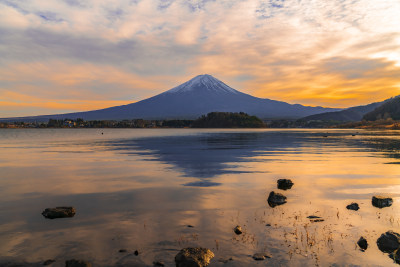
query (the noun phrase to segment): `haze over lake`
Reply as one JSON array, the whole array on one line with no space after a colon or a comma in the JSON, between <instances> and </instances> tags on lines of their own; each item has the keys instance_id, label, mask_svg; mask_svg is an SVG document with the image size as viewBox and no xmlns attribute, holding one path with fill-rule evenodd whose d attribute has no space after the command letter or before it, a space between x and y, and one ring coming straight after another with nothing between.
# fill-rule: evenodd
<instances>
[{"instance_id":1,"label":"haze over lake","mask_svg":"<svg viewBox=\"0 0 400 267\"><path fill-rule=\"evenodd\" d=\"M400 138L397 131L327 130L268 130L130 129L0 129L0 262L25 262L40 265L47 259L57 260L50 266L65 266L65 260L75 258L90 261L96 266L153 266L153 261L161 260L168 266L174 266L174 256L183 248L193 246L208 247L216 256L209 266L350 266L396 266L391 259L377 248L376 239L389 229L399 233L400 223L399 199L400 191ZM49 220L40 215L46 207L74 206L77 214L72 218ZM387 194L395 200L391 207L380 209L371 206L371 197L377 194ZM279 192L287 196L287 203L273 208L268 205L267 198L271 191ZM289 177L294 183L293 189L285 191L277 189L276 180ZM355 245L361 235L368 239L369 247L364 253ZM266 252L273 257L259 262L253 260L252 255L258 252ZM352 201L360 204L360 210L354 211L345 209ZM325 221L312 223L307 217L311 215L322 217ZM238 237L232 230L240 224L245 232Z\"/></svg>"}]
</instances>

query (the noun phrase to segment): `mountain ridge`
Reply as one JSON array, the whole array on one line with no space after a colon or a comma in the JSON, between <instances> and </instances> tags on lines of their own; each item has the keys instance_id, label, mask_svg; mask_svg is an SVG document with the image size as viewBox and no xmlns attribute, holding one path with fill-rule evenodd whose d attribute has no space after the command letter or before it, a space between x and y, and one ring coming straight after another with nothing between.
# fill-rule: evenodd
<instances>
[{"instance_id":1,"label":"mountain ridge","mask_svg":"<svg viewBox=\"0 0 400 267\"><path fill-rule=\"evenodd\" d=\"M375 102L370 104L351 107L340 111L330 112L326 112L318 114L311 115L303 118L301 120L309 121L313 120L328 121L351 122L358 121L362 120L363 116L369 112L373 111L374 110L383 104L386 101L381 101L383 102Z\"/></svg>"},{"instance_id":2,"label":"mountain ridge","mask_svg":"<svg viewBox=\"0 0 400 267\"><path fill-rule=\"evenodd\" d=\"M381 105L375 109L365 114L364 113L363 120L371 121L374 121L382 119L386 119L390 118L394 120L399 120L400 118L400 96L395 96L397 97L394 97L384 101L382 105Z\"/></svg>"},{"instance_id":3,"label":"mountain ridge","mask_svg":"<svg viewBox=\"0 0 400 267\"><path fill-rule=\"evenodd\" d=\"M250 115L254 115L264 119L278 119L293 118L295 119L323 112L341 110L328 108L304 106L299 104L289 104L285 102L255 97L236 90L230 87L221 81L208 74L203 74L195 77L184 83L164 92L149 98L130 104L89 111L47 115L19 117L17 118L6 118L0 119L2 121L46 121L50 119L76 119L81 118L85 120L113 120L136 119L195 119L211 112L244 112Z\"/></svg>"}]
</instances>

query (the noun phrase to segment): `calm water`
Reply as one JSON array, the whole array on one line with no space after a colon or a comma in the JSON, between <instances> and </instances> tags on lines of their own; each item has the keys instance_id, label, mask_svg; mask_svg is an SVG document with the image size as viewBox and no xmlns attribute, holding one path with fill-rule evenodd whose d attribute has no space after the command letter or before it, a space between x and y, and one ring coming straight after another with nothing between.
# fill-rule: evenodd
<instances>
[{"instance_id":1,"label":"calm water","mask_svg":"<svg viewBox=\"0 0 400 267\"><path fill-rule=\"evenodd\" d=\"M167 266L174 266L174 257L183 247L202 246L211 249L216 255L209 266L396 266L388 256L377 249L376 240L386 230L400 231L400 132L392 131L326 130L205 130L167 129L0 129L0 262L13 261L41 264L44 260L55 259L53 266L64 266L66 259L85 259L97 266L152 266L153 260L163 260ZM78 212L73 218L49 220L40 214L45 208L64 205L74 206ZM371 205L371 197L375 194L386 194L393 197L394 203L392 207L379 210ZM289 203L273 208L269 207L266 200L271 190L285 194ZM283 191L275 189L278 178L291 178L295 184L291 190ZM268 252L273 258L260 262L254 261L251 256L258 252ZM369 248L363 253L355 244L361 235L369 241ZM311 223L307 218L310 214L324 217L324 222ZM359 203L360 211L350 211L344 207L354 201ZM232 229L239 224L245 233L237 237ZM232 258L227 264L219 260ZM119 253L119 249L126 249L127 253ZM141 253L137 256L133 254L135 250Z\"/></svg>"}]
</instances>

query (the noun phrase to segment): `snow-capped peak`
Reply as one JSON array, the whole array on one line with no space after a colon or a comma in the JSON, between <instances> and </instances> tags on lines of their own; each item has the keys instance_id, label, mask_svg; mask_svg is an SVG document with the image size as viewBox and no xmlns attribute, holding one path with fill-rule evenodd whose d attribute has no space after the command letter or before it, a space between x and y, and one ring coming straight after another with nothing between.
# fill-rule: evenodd
<instances>
[{"instance_id":1,"label":"snow-capped peak","mask_svg":"<svg viewBox=\"0 0 400 267\"><path fill-rule=\"evenodd\" d=\"M216 92L233 93L235 94L240 93L227 85L221 81L208 74L202 74L204 75L199 75L184 83L174 88L167 91L166 93L176 93L187 92L196 90L203 90Z\"/></svg>"}]
</instances>

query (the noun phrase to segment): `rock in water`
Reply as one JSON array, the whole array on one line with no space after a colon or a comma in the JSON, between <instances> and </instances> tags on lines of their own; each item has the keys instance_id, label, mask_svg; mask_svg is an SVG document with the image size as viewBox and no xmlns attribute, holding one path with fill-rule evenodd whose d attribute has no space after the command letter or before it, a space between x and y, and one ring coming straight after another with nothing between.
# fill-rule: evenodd
<instances>
[{"instance_id":1,"label":"rock in water","mask_svg":"<svg viewBox=\"0 0 400 267\"><path fill-rule=\"evenodd\" d=\"M238 235L242 234L243 232L241 226L237 225L234 229L234 232Z\"/></svg>"},{"instance_id":2,"label":"rock in water","mask_svg":"<svg viewBox=\"0 0 400 267\"><path fill-rule=\"evenodd\" d=\"M56 261L52 259L49 259L44 262L43 263L44 266L50 265Z\"/></svg>"},{"instance_id":3,"label":"rock in water","mask_svg":"<svg viewBox=\"0 0 400 267\"><path fill-rule=\"evenodd\" d=\"M286 199L287 199L286 196L283 195L279 193L275 193L273 190L272 193L271 191L268 198L268 202L269 206L274 207L278 205L281 205L286 203L287 202Z\"/></svg>"},{"instance_id":4,"label":"rock in water","mask_svg":"<svg viewBox=\"0 0 400 267\"><path fill-rule=\"evenodd\" d=\"M92 264L88 262L81 260L77 260L73 259L71 260L67 260L66 263L66 267L92 267Z\"/></svg>"},{"instance_id":5,"label":"rock in water","mask_svg":"<svg viewBox=\"0 0 400 267\"><path fill-rule=\"evenodd\" d=\"M368 243L366 239L364 237L360 237L360 238L357 243L361 250L365 251L368 247Z\"/></svg>"},{"instance_id":6,"label":"rock in water","mask_svg":"<svg viewBox=\"0 0 400 267\"><path fill-rule=\"evenodd\" d=\"M291 189L294 184L290 179L281 179L277 180L277 185L278 189L286 190Z\"/></svg>"},{"instance_id":7,"label":"rock in water","mask_svg":"<svg viewBox=\"0 0 400 267\"><path fill-rule=\"evenodd\" d=\"M153 264L153 266L157 266L164 267L165 266L164 262L160 261L154 261Z\"/></svg>"},{"instance_id":8,"label":"rock in water","mask_svg":"<svg viewBox=\"0 0 400 267\"><path fill-rule=\"evenodd\" d=\"M195 248L185 248L180 251L175 257L175 259L176 267L203 267L209 265L210 261L214 256L213 252L206 248L197 247Z\"/></svg>"},{"instance_id":9,"label":"rock in water","mask_svg":"<svg viewBox=\"0 0 400 267\"><path fill-rule=\"evenodd\" d=\"M393 202L393 199L389 197L377 196L373 196L372 199L372 205L379 208L382 208L391 206Z\"/></svg>"},{"instance_id":10,"label":"rock in water","mask_svg":"<svg viewBox=\"0 0 400 267\"><path fill-rule=\"evenodd\" d=\"M312 215L311 215L306 218L310 219L310 222L323 222L324 220L324 219L318 216Z\"/></svg>"},{"instance_id":11,"label":"rock in water","mask_svg":"<svg viewBox=\"0 0 400 267\"><path fill-rule=\"evenodd\" d=\"M255 253L252 257L254 260L259 261L265 260L266 258L270 258L272 257L265 253Z\"/></svg>"},{"instance_id":12,"label":"rock in water","mask_svg":"<svg viewBox=\"0 0 400 267\"><path fill-rule=\"evenodd\" d=\"M398 249L400 246L400 236L399 234L392 231L387 231L387 232L383 234L378 238L377 243L378 247L382 252L391 253Z\"/></svg>"},{"instance_id":13,"label":"rock in water","mask_svg":"<svg viewBox=\"0 0 400 267\"><path fill-rule=\"evenodd\" d=\"M46 218L51 219L62 218L73 217L75 214L76 213L75 208L71 207L58 207L54 208L46 208L42 213L42 215Z\"/></svg>"},{"instance_id":14,"label":"rock in water","mask_svg":"<svg viewBox=\"0 0 400 267\"><path fill-rule=\"evenodd\" d=\"M359 206L358 203L352 203L346 206L346 208L350 210L355 210L355 211L359 210Z\"/></svg>"},{"instance_id":15,"label":"rock in water","mask_svg":"<svg viewBox=\"0 0 400 267\"><path fill-rule=\"evenodd\" d=\"M391 254L390 257L398 264L400 264L400 248L398 249Z\"/></svg>"}]
</instances>

